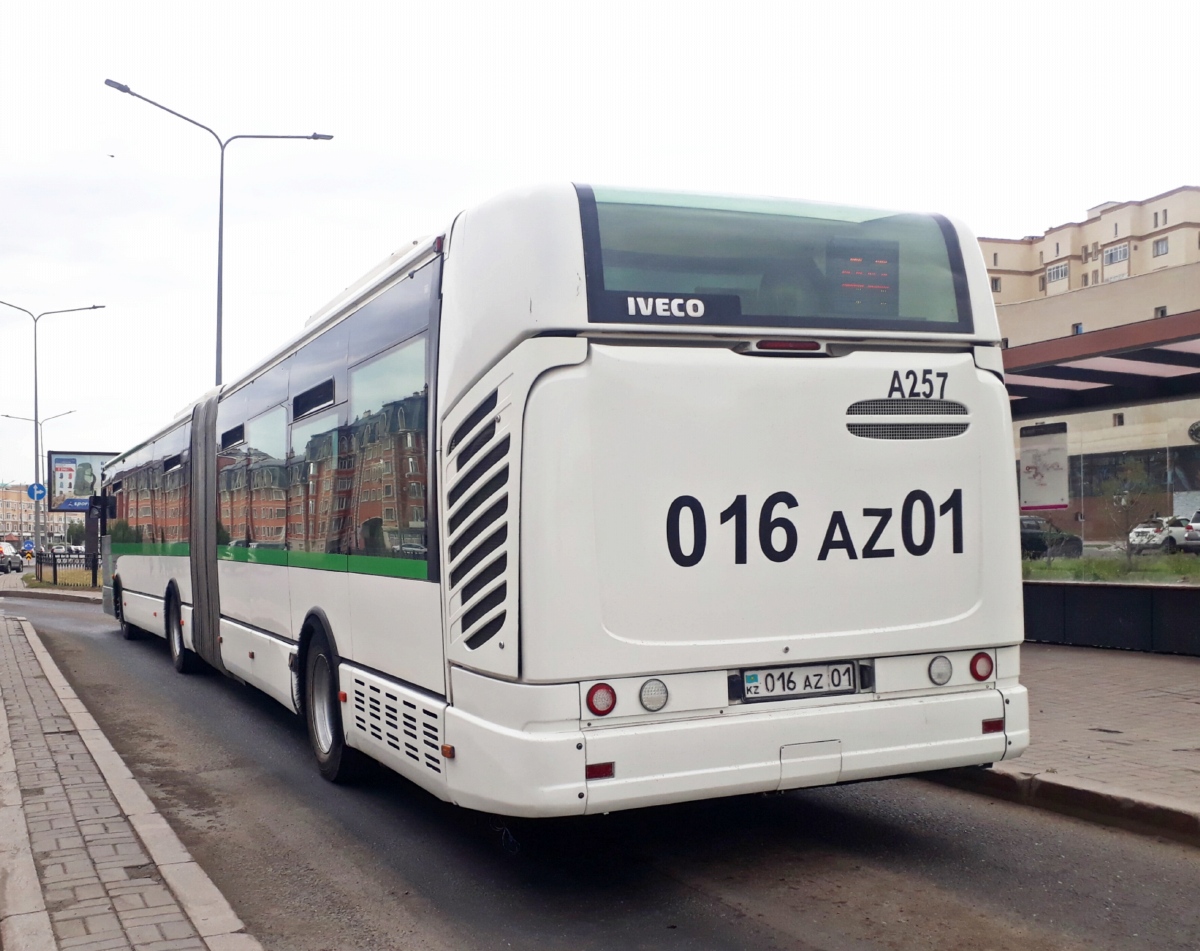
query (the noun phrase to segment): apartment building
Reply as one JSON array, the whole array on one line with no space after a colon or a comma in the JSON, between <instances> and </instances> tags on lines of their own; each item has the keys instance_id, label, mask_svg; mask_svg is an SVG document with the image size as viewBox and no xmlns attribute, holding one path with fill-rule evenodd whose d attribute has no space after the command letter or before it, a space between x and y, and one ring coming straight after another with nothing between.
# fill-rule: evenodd
<instances>
[{"instance_id":1,"label":"apartment building","mask_svg":"<svg viewBox=\"0 0 1200 951\"><path fill-rule=\"evenodd\" d=\"M13 484L0 487L0 540L18 544L33 537L34 525L34 505L27 493L28 486L24 484ZM79 515L59 512L46 513L44 530L49 543L65 542L67 535L67 526L71 523L84 521Z\"/></svg>"},{"instance_id":2,"label":"apartment building","mask_svg":"<svg viewBox=\"0 0 1200 951\"><path fill-rule=\"evenodd\" d=\"M979 242L989 274L1002 335L1009 348L1200 311L1200 186L1184 186L1143 200L1104 203L1089 209L1084 220L1055 226L1041 235L1015 239L982 237ZM1115 473L1134 469L1146 472L1159 489L1155 509L1163 514L1189 515L1200 507L1200 395L1147 398L1095 409L1032 417L1022 411L1022 400L1014 396L1014 450L1020 458L1020 428L1033 424L1067 422L1071 505L1062 526L1092 537L1103 537L1112 530L1093 515ZM1089 377L1076 371L1077 382L1065 381L1062 386L1094 386L1101 377L1093 360ZM1159 375L1186 376L1185 368L1167 366Z\"/></svg>"},{"instance_id":3,"label":"apartment building","mask_svg":"<svg viewBox=\"0 0 1200 951\"><path fill-rule=\"evenodd\" d=\"M989 274L1002 332L1012 346L1200 309L1200 186L1184 186L1142 201L1108 202L1089 209L1084 221L1066 223L1047 230L1043 235L1015 239L982 237L979 242Z\"/></svg>"}]
</instances>

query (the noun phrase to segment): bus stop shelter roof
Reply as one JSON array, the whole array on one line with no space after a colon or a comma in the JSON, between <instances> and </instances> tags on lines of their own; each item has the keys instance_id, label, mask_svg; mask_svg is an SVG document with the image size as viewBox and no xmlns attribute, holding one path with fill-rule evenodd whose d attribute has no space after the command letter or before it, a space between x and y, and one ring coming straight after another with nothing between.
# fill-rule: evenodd
<instances>
[{"instance_id":1,"label":"bus stop shelter roof","mask_svg":"<svg viewBox=\"0 0 1200 951\"><path fill-rule=\"evenodd\" d=\"M1200 309L1175 315L1009 348L1004 351L1005 378L1014 419L1041 418L1065 413L1200 396Z\"/></svg>"}]
</instances>

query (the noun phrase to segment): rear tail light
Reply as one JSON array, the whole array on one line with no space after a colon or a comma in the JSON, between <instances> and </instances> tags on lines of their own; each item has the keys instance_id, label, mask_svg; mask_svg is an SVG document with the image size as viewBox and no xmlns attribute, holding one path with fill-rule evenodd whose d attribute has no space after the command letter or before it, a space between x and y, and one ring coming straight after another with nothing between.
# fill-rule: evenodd
<instances>
[{"instance_id":1,"label":"rear tail light","mask_svg":"<svg viewBox=\"0 0 1200 951\"><path fill-rule=\"evenodd\" d=\"M616 707L616 697L614 689L606 683L598 683L591 687L586 696L586 703L589 710L592 714L599 717L606 716Z\"/></svg>"},{"instance_id":2,"label":"rear tail light","mask_svg":"<svg viewBox=\"0 0 1200 951\"><path fill-rule=\"evenodd\" d=\"M982 734L987 734L1004 733L1005 718L998 718L994 719L982 720Z\"/></svg>"},{"instance_id":3,"label":"rear tail light","mask_svg":"<svg viewBox=\"0 0 1200 951\"><path fill-rule=\"evenodd\" d=\"M994 664L990 654L984 652L980 652L972 657L969 666L970 672L974 679L978 681L984 681L990 678L994 670Z\"/></svg>"},{"instance_id":4,"label":"rear tail light","mask_svg":"<svg viewBox=\"0 0 1200 951\"><path fill-rule=\"evenodd\" d=\"M821 344L816 341L788 340L758 340L755 346L759 351L817 351L821 350Z\"/></svg>"},{"instance_id":5,"label":"rear tail light","mask_svg":"<svg viewBox=\"0 0 1200 951\"><path fill-rule=\"evenodd\" d=\"M939 655L930 662L928 669L928 675L931 681L936 685L941 686L946 684L950 680L953 673L953 667L951 661L943 655Z\"/></svg>"},{"instance_id":6,"label":"rear tail light","mask_svg":"<svg viewBox=\"0 0 1200 951\"><path fill-rule=\"evenodd\" d=\"M615 774L615 762L586 764L585 769L585 780L593 780L613 778Z\"/></svg>"}]
</instances>

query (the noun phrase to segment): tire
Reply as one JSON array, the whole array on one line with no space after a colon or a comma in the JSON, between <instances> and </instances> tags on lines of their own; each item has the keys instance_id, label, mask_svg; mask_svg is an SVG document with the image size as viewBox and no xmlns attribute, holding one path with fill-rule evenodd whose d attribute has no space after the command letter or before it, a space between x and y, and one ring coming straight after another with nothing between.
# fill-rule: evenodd
<instances>
[{"instance_id":1,"label":"tire","mask_svg":"<svg viewBox=\"0 0 1200 951\"><path fill-rule=\"evenodd\" d=\"M1170 555L1175 553L1178 547L1178 546L1174 538L1167 538L1164 543L1163 547L1166 554Z\"/></svg>"},{"instance_id":2,"label":"tire","mask_svg":"<svg viewBox=\"0 0 1200 951\"><path fill-rule=\"evenodd\" d=\"M183 639L181 611L177 597L172 595L168 597L167 618L167 637L172 663L176 671L182 674L189 674L195 672L198 667L198 660L195 654L185 646Z\"/></svg>"},{"instance_id":3,"label":"tire","mask_svg":"<svg viewBox=\"0 0 1200 951\"><path fill-rule=\"evenodd\" d=\"M1063 556L1069 558L1080 558L1083 554L1083 545L1081 540L1073 539L1064 544Z\"/></svg>"},{"instance_id":4,"label":"tire","mask_svg":"<svg viewBox=\"0 0 1200 951\"><path fill-rule=\"evenodd\" d=\"M304 708L310 741L321 775L329 781L340 784L352 783L362 777L368 760L361 752L346 746L341 720L341 705L338 699L337 661L325 634L318 630L311 640L306 657L304 689Z\"/></svg>"},{"instance_id":5,"label":"tire","mask_svg":"<svg viewBox=\"0 0 1200 951\"><path fill-rule=\"evenodd\" d=\"M119 625L122 637L126 640L135 640L138 636L139 630L125 619L123 613L123 592L119 583L114 585L113 601L114 607L114 612Z\"/></svg>"}]
</instances>

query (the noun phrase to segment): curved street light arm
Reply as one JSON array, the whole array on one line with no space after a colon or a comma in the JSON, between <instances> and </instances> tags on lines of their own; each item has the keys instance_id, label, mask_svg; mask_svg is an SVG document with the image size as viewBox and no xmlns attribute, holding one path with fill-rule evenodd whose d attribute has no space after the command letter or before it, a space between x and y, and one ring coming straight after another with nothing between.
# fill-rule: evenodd
<instances>
[{"instance_id":1,"label":"curved street light arm","mask_svg":"<svg viewBox=\"0 0 1200 951\"><path fill-rule=\"evenodd\" d=\"M207 126L187 116L133 91L126 85L106 78L105 84L112 88L146 102L183 120L207 131L214 137L220 147L224 148L224 144L216 132Z\"/></svg>"}]
</instances>

